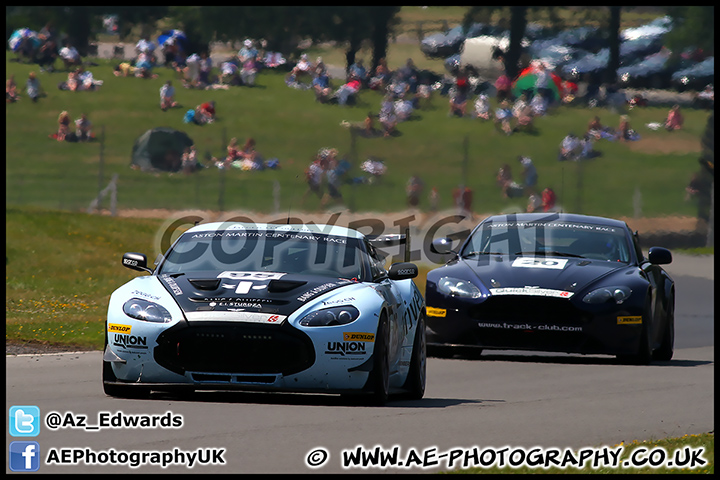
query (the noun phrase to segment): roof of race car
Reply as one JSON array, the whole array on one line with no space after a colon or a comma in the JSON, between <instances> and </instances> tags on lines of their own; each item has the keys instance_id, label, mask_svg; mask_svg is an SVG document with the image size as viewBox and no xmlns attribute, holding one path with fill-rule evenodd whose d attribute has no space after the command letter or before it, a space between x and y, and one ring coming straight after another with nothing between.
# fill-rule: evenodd
<instances>
[{"instance_id":1,"label":"roof of race car","mask_svg":"<svg viewBox=\"0 0 720 480\"><path fill-rule=\"evenodd\" d=\"M502 215L497 215L485 218L481 224L491 220L494 222L502 221L503 222L569 222L586 223L626 228L626 224L624 221L602 217L577 214L548 212L546 213L522 213Z\"/></svg>"},{"instance_id":2,"label":"roof of race car","mask_svg":"<svg viewBox=\"0 0 720 480\"><path fill-rule=\"evenodd\" d=\"M279 224L257 223L229 222L212 222L214 223L200 224L189 229L186 233L207 232L230 230L267 231L277 231L288 232L309 233L322 235L339 236L349 238L364 238L364 235L355 230L344 227L334 225L312 224Z\"/></svg>"}]
</instances>

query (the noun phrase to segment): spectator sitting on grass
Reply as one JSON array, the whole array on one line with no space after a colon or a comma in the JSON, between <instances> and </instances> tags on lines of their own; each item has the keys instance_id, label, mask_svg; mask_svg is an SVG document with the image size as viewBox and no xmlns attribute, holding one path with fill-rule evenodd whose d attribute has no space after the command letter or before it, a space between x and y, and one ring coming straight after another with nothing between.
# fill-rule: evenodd
<instances>
[{"instance_id":1,"label":"spectator sitting on grass","mask_svg":"<svg viewBox=\"0 0 720 480\"><path fill-rule=\"evenodd\" d=\"M256 150L256 143L253 137L249 137L243 146L238 152L239 157L244 160L248 160L254 163L257 163L259 158L259 154Z\"/></svg>"},{"instance_id":2,"label":"spectator sitting on grass","mask_svg":"<svg viewBox=\"0 0 720 480\"><path fill-rule=\"evenodd\" d=\"M200 57L196 52L186 58L185 65L180 70L183 76L183 84L185 88L199 88L199 81Z\"/></svg>"},{"instance_id":3,"label":"spectator sitting on grass","mask_svg":"<svg viewBox=\"0 0 720 480\"><path fill-rule=\"evenodd\" d=\"M182 169L183 173L188 174L194 172L197 168L198 164L197 157L197 153L195 145L186 148L182 156Z\"/></svg>"},{"instance_id":4,"label":"spectator sitting on grass","mask_svg":"<svg viewBox=\"0 0 720 480\"><path fill-rule=\"evenodd\" d=\"M154 66L152 62L149 54L145 52L141 52L138 56L135 65L134 76L138 78L147 78L145 79L154 78L158 78L158 74L153 74L152 70Z\"/></svg>"},{"instance_id":5,"label":"spectator sitting on grass","mask_svg":"<svg viewBox=\"0 0 720 480\"><path fill-rule=\"evenodd\" d=\"M474 105L474 110L473 115L477 118L484 120L489 120L491 117L489 97L485 94L480 94L476 99Z\"/></svg>"},{"instance_id":6,"label":"spectator sitting on grass","mask_svg":"<svg viewBox=\"0 0 720 480\"><path fill-rule=\"evenodd\" d=\"M495 126L507 135L511 135L513 130L511 123L513 117L508 100L503 100L500 105L496 110L495 115Z\"/></svg>"},{"instance_id":7,"label":"spectator sitting on grass","mask_svg":"<svg viewBox=\"0 0 720 480\"><path fill-rule=\"evenodd\" d=\"M523 93L514 104L512 112L517 123L514 131L518 131L518 129L523 128L527 130L533 130L533 119L534 113L532 108L528 103L526 94Z\"/></svg>"},{"instance_id":8,"label":"spectator sitting on grass","mask_svg":"<svg viewBox=\"0 0 720 480\"><path fill-rule=\"evenodd\" d=\"M167 79L167 82L161 87L160 92L160 108L164 111L170 108L173 108L179 106L175 100L175 89L172 85L172 81Z\"/></svg>"},{"instance_id":9,"label":"spectator sitting on grass","mask_svg":"<svg viewBox=\"0 0 720 480\"><path fill-rule=\"evenodd\" d=\"M552 188L548 187L543 190L542 195L542 208L544 212L555 211L556 195Z\"/></svg>"},{"instance_id":10,"label":"spectator sitting on grass","mask_svg":"<svg viewBox=\"0 0 720 480\"><path fill-rule=\"evenodd\" d=\"M296 88L306 88L307 84L306 80L310 80L311 74L312 76L313 67L308 58L308 54L303 53L300 58L300 59L286 77L286 84L291 87Z\"/></svg>"},{"instance_id":11,"label":"spectator sitting on grass","mask_svg":"<svg viewBox=\"0 0 720 480\"><path fill-rule=\"evenodd\" d=\"M212 71L212 61L210 57L206 51L202 51L200 55L199 66L199 73L198 82L201 88L211 84L211 80L210 76Z\"/></svg>"},{"instance_id":12,"label":"spectator sitting on grass","mask_svg":"<svg viewBox=\"0 0 720 480\"><path fill-rule=\"evenodd\" d=\"M213 123L215 119L215 101L210 101L197 106L195 110L195 113L193 121L197 124L202 125L208 123Z\"/></svg>"},{"instance_id":13,"label":"spectator sitting on grass","mask_svg":"<svg viewBox=\"0 0 720 480\"><path fill-rule=\"evenodd\" d=\"M538 180L538 176L536 168L531 158L526 156L518 156L518 160L523 168L522 173L525 192L527 194L533 193Z\"/></svg>"},{"instance_id":14,"label":"spectator sitting on grass","mask_svg":"<svg viewBox=\"0 0 720 480\"><path fill-rule=\"evenodd\" d=\"M382 103L378 117L383 130L383 136L388 137L395 133L398 121L395 112L392 94L387 93L385 96Z\"/></svg>"},{"instance_id":15,"label":"spectator sitting on grass","mask_svg":"<svg viewBox=\"0 0 720 480\"><path fill-rule=\"evenodd\" d=\"M76 48L69 42L66 42L64 47L59 51L59 55L63 61L64 66L68 70L72 69L82 64L82 60L80 55Z\"/></svg>"},{"instance_id":16,"label":"spectator sitting on grass","mask_svg":"<svg viewBox=\"0 0 720 480\"><path fill-rule=\"evenodd\" d=\"M497 101L501 102L505 100L510 100L512 96L511 90L512 86L512 83L507 75L503 72L497 79L495 83Z\"/></svg>"},{"instance_id":17,"label":"spectator sitting on grass","mask_svg":"<svg viewBox=\"0 0 720 480\"><path fill-rule=\"evenodd\" d=\"M414 110L413 103L409 98L405 97L401 97L394 102L394 109L398 122L401 122L409 120Z\"/></svg>"},{"instance_id":18,"label":"spectator sitting on grass","mask_svg":"<svg viewBox=\"0 0 720 480\"><path fill-rule=\"evenodd\" d=\"M240 77L243 84L247 86L255 86L256 76L259 68L257 62L256 57L250 56L243 61L242 68L240 71Z\"/></svg>"},{"instance_id":19,"label":"spectator sitting on grass","mask_svg":"<svg viewBox=\"0 0 720 480\"><path fill-rule=\"evenodd\" d=\"M596 116L589 122L586 134L590 136L595 139L614 139L616 136L615 132L609 127L603 126L600 120L599 116Z\"/></svg>"},{"instance_id":20,"label":"spectator sitting on grass","mask_svg":"<svg viewBox=\"0 0 720 480\"><path fill-rule=\"evenodd\" d=\"M254 43L251 39L247 39L243 41L243 46L238 53L238 57L241 63L251 58L255 59L258 55L258 50L254 47Z\"/></svg>"},{"instance_id":21,"label":"spectator sitting on grass","mask_svg":"<svg viewBox=\"0 0 720 480\"><path fill-rule=\"evenodd\" d=\"M385 91L391 80L392 74L388 66L385 58L381 58L379 61L374 73L368 82L369 88L374 90Z\"/></svg>"},{"instance_id":22,"label":"spectator sitting on grass","mask_svg":"<svg viewBox=\"0 0 720 480\"><path fill-rule=\"evenodd\" d=\"M221 78L221 83L226 85L237 86L241 84L242 82L240 75L240 71L238 65L238 58L234 58L224 62L220 66Z\"/></svg>"},{"instance_id":23,"label":"spectator sitting on grass","mask_svg":"<svg viewBox=\"0 0 720 480\"><path fill-rule=\"evenodd\" d=\"M334 96L337 100L339 105L346 105L360 90L362 86L360 80L353 78L350 79L335 92Z\"/></svg>"},{"instance_id":24,"label":"spectator sitting on grass","mask_svg":"<svg viewBox=\"0 0 720 480\"><path fill-rule=\"evenodd\" d=\"M621 115L618 129L616 133L616 138L625 141L634 141L640 139L640 135L635 132L630 126L629 119L627 115Z\"/></svg>"},{"instance_id":25,"label":"spectator sitting on grass","mask_svg":"<svg viewBox=\"0 0 720 480\"><path fill-rule=\"evenodd\" d=\"M496 183L501 189L503 198L520 198L523 194L523 187L513 180L510 164L504 164L498 171L496 178Z\"/></svg>"},{"instance_id":26,"label":"spectator sitting on grass","mask_svg":"<svg viewBox=\"0 0 720 480\"><path fill-rule=\"evenodd\" d=\"M6 103L14 103L19 99L19 95L17 90L17 86L15 80L14 75L11 75L9 79L6 82Z\"/></svg>"},{"instance_id":27,"label":"spectator sitting on grass","mask_svg":"<svg viewBox=\"0 0 720 480\"><path fill-rule=\"evenodd\" d=\"M58 118L58 128L56 137L57 141L64 141L66 138L69 131L71 120L68 111L62 111Z\"/></svg>"},{"instance_id":28,"label":"spectator sitting on grass","mask_svg":"<svg viewBox=\"0 0 720 480\"><path fill-rule=\"evenodd\" d=\"M366 68L364 67L362 59L357 59L356 62L351 65L348 70L348 78L354 78L360 81L363 85L367 85L368 77L368 73Z\"/></svg>"},{"instance_id":29,"label":"spectator sitting on grass","mask_svg":"<svg viewBox=\"0 0 720 480\"><path fill-rule=\"evenodd\" d=\"M576 161L580 158L582 151L582 146L580 141L575 134L571 132L562 140L558 156L558 161L564 161L569 160Z\"/></svg>"},{"instance_id":30,"label":"spectator sitting on grass","mask_svg":"<svg viewBox=\"0 0 720 480\"><path fill-rule=\"evenodd\" d=\"M69 71L67 81L59 86L60 89L65 89L69 91L77 91L80 89L81 83L78 77L78 71Z\"/></svg>"},{"instance_id":31,"label":"spectator sitting on grass","mask_svg":"<svg viewBox=\"0 0 720 480\"><path fill-rule=\"evenodd\" d=\"M326 103L332 96L333 92L330 83L330 78L326 70L321 67L316 67L315 72L315 77L313 78L312 85L315 95L317 101L321 103Z\"/></svg>"},{"instance_id":32,"label":"spectator sitting on grass","mask_svg":"<svg viewBox=\"0 0 720 480\"><path fill-rule=\"evenodd\" d=\"M84 112L75 122L76 130L76 134L78 141L88 141L93 138L92 129L92 124Z\"/></svg>"},{"instance_id":33,"label":"spectator sitting on grass","mask_svg":"<svg viewBox=\"0 0 720 480\"><path fill-rule=\"evenodd\" d=\"M548 101L541 92L537 92L530 101L530 105L535 116L542 116L546 114L548 106Z\"/></svg>"},{"instance_id":34,"label":"spectator sitting on grass","mask_svg":"<svg viewBox=\"0 0 720 480\"><path fill-rule=\"evenodd\" d=\"M671 131L678 130L682 128L684 119L680 111L680 104L675 104L671 109L668 114L667 118L664 125L667 131Z\"/></svg>"},{"instance_id":35,"label":"spectator sitting on grass","mask_svg":"<svg viewBox=\"0 0 720 480\"><path fill-rule=\"evenodd\" d=\"M26 85L26 92L33 102L37 102L42 93L42 88L39 81L36 77L35 72L30 72Z\"/></svg>"},{"instance_id":36,"label":"spectator sitting on grass","mask_svg":"<svg viewBox=\"0 0 720 480\"><path fill-rule=\"evenodd\" d=\"M470 85L468 76L465 70L461 69L458 74L455 82L454 91L450 96L450 105L449 116L457 115L457 116L462 117L465 115L466 111L468 96L470 89Z\"/></svg>"}]
</instances>

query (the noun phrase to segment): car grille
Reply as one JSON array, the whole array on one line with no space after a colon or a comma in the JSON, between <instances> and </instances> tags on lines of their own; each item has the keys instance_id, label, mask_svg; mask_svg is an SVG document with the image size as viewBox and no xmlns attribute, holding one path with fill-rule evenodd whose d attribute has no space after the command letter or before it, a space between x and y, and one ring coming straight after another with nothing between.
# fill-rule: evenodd
<instances>
[{"instance_id":1,"label":"car grille","mask_svg":"<svg viewBox=\"0 0 720 480\"><path fill-rule=\"evenodd\" d=\"M567 299L519 296L495 296L470 309L468 313L472 319L484 324L495 324L498 328L486 327L467 332L474 338L465 338L466 343L483 345L489 347L499 347L541 349L552 347L559 350L573 350L591 346L586 343L592 341L583 327L592 321L593 315L577 308ZM516 325L530 325L527 329L515 328Z\"/></svg>"},{"instance_id":2,"label":"car grille","mask_svg":"<svg viewBox=\"0 0 720 480\"><path fill-rule=\"evenodd\" d=\"M307 335L286 323L280 326L222 322L214 323L207 322L200 324L179 324L158 336L158 346L154 349L155 360L162 366L183 375L185 371L218 374L224 373L243 374L293 374L309 368L315 362L315 354L312 342Z\"/></svg>"},{"instance_id":3,"label":"car grille","mask_svg":"<svg viewBox=\"0 0 720 480\"><path fill-rule=\"evenodd\" d=\"M568 299L534 296L523 296L504 295L491 297L470 309L469 314L473 319L485 321L504 321L542 323L557 325L567 325L580 326L591 321L592 315L575 307Z\"/></svg>"}]
</instances>

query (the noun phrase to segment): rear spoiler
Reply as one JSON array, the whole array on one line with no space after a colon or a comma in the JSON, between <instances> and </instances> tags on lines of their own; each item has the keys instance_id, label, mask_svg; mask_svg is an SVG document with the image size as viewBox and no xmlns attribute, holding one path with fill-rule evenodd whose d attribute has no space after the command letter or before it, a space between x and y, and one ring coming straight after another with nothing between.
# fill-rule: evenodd
<instances>
[{"instance_id":1,"label":"rear spoiler","mask_svg":"<svg viewBox=\"0 0 720 480\"><path fill-rule=\"evenodd\" d=\"M370 243L377 248L403 245L404 255L404 262L410 262L410 241L409 228L406 228L404 234L390 234L374 236L368 236L367 238Z\"/></svg>"}]
</instances>

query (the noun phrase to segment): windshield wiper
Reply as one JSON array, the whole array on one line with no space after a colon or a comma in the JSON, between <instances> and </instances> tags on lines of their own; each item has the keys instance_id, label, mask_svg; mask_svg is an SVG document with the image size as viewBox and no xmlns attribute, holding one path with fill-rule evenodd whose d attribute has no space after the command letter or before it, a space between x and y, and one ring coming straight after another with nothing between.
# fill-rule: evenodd
<instances>
[{"instance_id":1,"label":"windshield wiper","mask_svg":"<svg viewBox=\"0 0 720 480\"><path fill-rule=\"evenodd\" d=\"M522 251L520 252L516 252L515 255L538 255L543 256L541 255L556 256L563 256L579 258L585 258L584 256L565 252L555 251L547 251L543 250L543 251L526 252Z\"/></svg>"}]
</instances>

